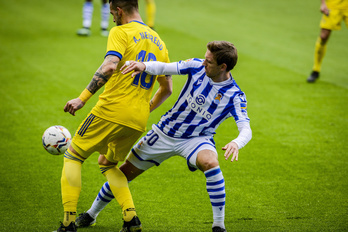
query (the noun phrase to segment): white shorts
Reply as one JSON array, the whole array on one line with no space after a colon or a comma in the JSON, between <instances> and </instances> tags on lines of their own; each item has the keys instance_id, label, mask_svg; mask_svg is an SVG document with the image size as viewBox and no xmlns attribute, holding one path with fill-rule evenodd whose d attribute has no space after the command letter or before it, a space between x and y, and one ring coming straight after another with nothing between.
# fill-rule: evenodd
<instances>
[{"instance_id":1,"label":"white shorts","mask_svg":"<svg viewBox=\"0 0 348 232\"><path fill-rule=\"evenodd\" d=\"M170 137L166 135L155 125L153 125L151 130L143 137L139 141L133 148L127 159L129 161L136 167L142 170L146 170L154 166L154 165L158 166L165 160L173 156L177 155L182 157L186 159L188 167L191 171L197 170L196 161L198 152L205 150L209 150L213 151L217 156L217 152L213 141L210 136L187 138L188 139Z\"/></svg>"}]
</instances>

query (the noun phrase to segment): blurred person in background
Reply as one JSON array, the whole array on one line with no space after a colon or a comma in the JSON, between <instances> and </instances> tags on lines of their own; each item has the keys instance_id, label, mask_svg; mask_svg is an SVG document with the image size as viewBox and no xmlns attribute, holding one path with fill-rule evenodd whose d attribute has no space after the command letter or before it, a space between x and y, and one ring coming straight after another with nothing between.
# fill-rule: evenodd
<instances>
[{"instance_id":1,"label":"blurred person in background","mask_svg":"<svg viewBox=\"0 0 348 232\"><path fill-rule=\"evenodd\" d=\"M82 17L83 19L82 24L82 28L78 29L77 31L77 35L82 36L90 36L91 32L90 28L92 24L93 12L94 7L93 5L93 1L91 0L86 0L83 5L82 12ZM101 20L100 24L101 30L101 35L105 37L107 37L109 33L108 29L109 23L109 19L110 11L109 7L108 0L102 0L101 13Z\"/></svg>"},{"instance_id":2,"label":"blurred person in background","mask_svg":"<svg viewBox=\"0 0 348 232\"><path fill-rule=\"evenodd\" d=\"M89 36L91 35L91 31L90 29L92 24L93 12L94 8L93 4L93 0L86 0L83 5L82 12L82 17L83 19L82 24L82 28L78 29L77 31L77 35L82 36ZM102 36L107 37L109 33L108 29L109 23L109 14L110 16L108 0L102 0L101 13L101 23L100 21L101 32L100 32ZM147 20L146 24L151 28L153 29L155 20L156 8L155 1L153 0L145 0L146 4L146 16Z\"/></svg>"},{"instance_id":3,"label":"blurred person in background","mask_svg":"<svg viewBox=\"0 0 348 232\"><path fill-rule=\"evenodd\" d=\"M325 55L327 46L326 46L330 36L332 30L340 30L342 21L344 21L348 29L348 0L321 0L320 10L323 15L320 24L320 34L315 44L314 63L312 71L307 80L308 83L313 83L319 78L323 59Z\"/></svg>"}]
</instances>

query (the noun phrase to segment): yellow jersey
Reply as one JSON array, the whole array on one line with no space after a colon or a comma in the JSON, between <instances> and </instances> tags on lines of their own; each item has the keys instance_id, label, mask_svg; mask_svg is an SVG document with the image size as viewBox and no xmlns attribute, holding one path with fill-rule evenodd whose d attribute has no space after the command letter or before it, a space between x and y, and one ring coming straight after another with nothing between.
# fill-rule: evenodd
<instances>
[{"instance_id":1,"label":"yellow jersey","mask_svg":"<svg viewBox=\"0 0 348 232\"><path fill-rule=\"evenodd\" d=\"M154 61L169 62L168 52L164 42L160 38L156 32L143 23L138 21L131 21L130 23L114 27L110 31L107 44L107 52L105 57L109 55L114 55L119 57L120 61L115 72L106 83L103 93L99 95L99 100L94 108L92 109L91 113L103 119L123 125L137 130L142 132L145 131L147 122L150 112L150 107L149 103L157 76L148 75L144 72L139 74L135 77L131 77L131 73L123 75L119 70L127 60L144 61Z\"/></svg>"},{"instance_id":2,"label":"yellow jersey","mask_svg":"<svg viewBox=\"0 0 348 232\"><path fill-rule=\"evenodd\" d=\"M348 0L326 0L326 3L329 9L338 9L342 10L344 9L348 10Z\"/></svg>"}]
</instances>

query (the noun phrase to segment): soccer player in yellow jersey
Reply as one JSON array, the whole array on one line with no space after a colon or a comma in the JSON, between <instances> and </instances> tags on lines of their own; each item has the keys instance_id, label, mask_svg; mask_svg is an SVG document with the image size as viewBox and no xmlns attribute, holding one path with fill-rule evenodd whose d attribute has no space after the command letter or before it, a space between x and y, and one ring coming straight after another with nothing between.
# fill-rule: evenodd
<instances>
[{"instance_id":1,"label":"soccer player in yellow jersey","mask_svg":"<svg viewBox=\"0 0 348 232\"><path fill-rule=\"evenodd\" d=\"M149 113L161 104L172 93L172 82L170 76L147 75L145 72L133 77L121 74L120 67L128 60L169 62L168 53L165 45L156 32L143 23L138 11L138 0L109 0L111 13L117 26L111 29L108 39L106 56L103 63L95 73L91 81L78 98L68 101L63 110L73 115L77 110L81 109L92 95L105 85L103 93L99 95L99 100L91 112L81 124L77 130L70 146L64 156L64 165L61 180L62 199L64 210L64 219L58 231L77 231L75 224L77 204L81 188L81 165L93 152L100 152L98 161L101 171L109 182L111 190L122 209L124 223L121 231L141 231L141 223L137 216L131 194L128 187L127 179L117 166L118 161L123 161L133 145L145 130ZM159 88L150 101L156 78L159 83Z\"/></svg>"},{"instance_id":2,"label":"soccer player in yellow jersey","mask_svg":"<svg viewBox=\"0 0 348 232\"><path fill-rule=\"evenodd\" d=\"M154 28L155 22L156 7L155 0L145 0L146 4L146 19L147 17L146 23L149 27Z\"/></svg>"},{"instance_id":3,"label":"soccer player in yellow jersey","mask_svg":"<svg viewBox=\"0 0 348 232\"><path fill-rule=\"evenodd\" d=\"M319 77L321 69L322 61L325 55L326 51L326 45L330 36L332 30L340 30L342 21L344 21L348 29L348 0L321 0L320 10L323 14L320 24L321 32L320 30L320 35L316 41L314 57L314 63L312 71L310 75L307 80L308 83L314 83Z\"/></svg>"}]
</instances>

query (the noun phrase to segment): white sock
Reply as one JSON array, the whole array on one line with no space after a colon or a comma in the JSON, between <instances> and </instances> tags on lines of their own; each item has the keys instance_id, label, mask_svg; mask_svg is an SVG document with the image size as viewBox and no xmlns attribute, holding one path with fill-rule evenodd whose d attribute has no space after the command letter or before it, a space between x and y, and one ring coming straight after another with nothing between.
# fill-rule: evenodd
<instances>
[{"instance_id":1,"label":"white sock","mask_svg":"<svg viewBox=\"0 0 348 232\"><path fill-rule=\"evenodd\" d=\"M83 15L82 13L83 19L83 27L88 28L90 28L92 23L93 10L93 6L92 2L85 2L83 6Z\"/></svg>"},{"instance_id":2,"label":"white sock","mask_svg":"<svg viewBox=\"0 0 348 232\"><path fill-rule=\"evenodd\" d=\"M106 3L102 5L101 10L101 28L103 29L107 29L109 24L109 20L110 12L109 4L107 3Z\"/></svg>"},{"instance_id":3,"label":"white sock","mask_svg":"<svg viewBox=\"0 0 348 232\"><path fill-rule=\"evenodd\" d=\"M114 197L109 186L109 183L107 182L106 181L100 190L90 209L87 212L91 217L95 219L98 215L113 198L114 200Z\"/></svg>"},{"instance_id":4,"label":"white sock","mask_svg":"<svg viewBox=\"0 0 348 232\"><path fill-rule=\"evenodd\" d=\"M224 178L221 171L219 166L216 167L208 170L204 172L204 173L206 177L206 185L207 191L209 195L212 206L213 214L213 221L214 219L213 227L218 226L222 228L225 228L224 222L225 212L225 200L226 196L225 191L225 185Z\"/></svg>"}]
</instances>

